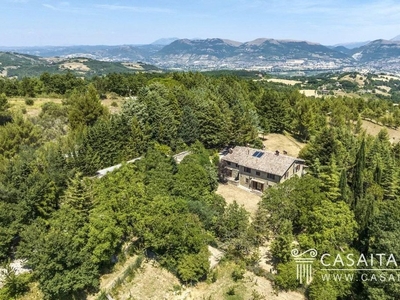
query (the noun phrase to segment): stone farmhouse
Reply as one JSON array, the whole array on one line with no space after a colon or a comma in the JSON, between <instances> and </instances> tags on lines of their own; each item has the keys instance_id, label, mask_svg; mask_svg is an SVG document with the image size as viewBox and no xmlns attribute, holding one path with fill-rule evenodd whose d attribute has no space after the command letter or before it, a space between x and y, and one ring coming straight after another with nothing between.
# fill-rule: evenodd
<instances>
[{"instance_id":1,"label":"stone farmhouse","mask_svg":"<svg viewBox=\"0 0 400 300\"><path fill-rule=\"evenodd\" d=\"M282 182L294 176L303 176L305 168L304 160L283 154L278 151L274 152L254 149L247 147L237 146L234 148L229 150L227 154L221 158L221 163L225 169L225 173L228 180L233 183L256 191L262 192L267 188Z\"/></svg>"}]
</instances>

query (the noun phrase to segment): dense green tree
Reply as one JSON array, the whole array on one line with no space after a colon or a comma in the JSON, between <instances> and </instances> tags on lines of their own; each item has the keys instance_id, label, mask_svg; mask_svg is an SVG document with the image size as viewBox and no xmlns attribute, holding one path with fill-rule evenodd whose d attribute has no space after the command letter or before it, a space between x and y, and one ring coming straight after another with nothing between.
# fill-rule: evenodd
<instances>
[{"instance_id":1,"label":"dense green tree","mask_svg":"<svg viewBox=\"0 0 400 300\"><path fill-rule=\"evenodd\" d=\"M249 225L249 215L247 211L235 201L228 205L219 223L218 231L218 235L222 241L226 241L232 239L240 237L247 229Z\"/></svg>"},{"instance_id":2,"label":"dense green tree","mask_svg":"<svg viewBox=\"0 0 400 300\"><path fill-rule=\"evenodd\" d=\"M71 129L76 129L83 125L90 126L94 125L97 120L108 113L105 108L101 103L97 91L93 85L89 85L87 89L83 94L77 91L74 92L66 102L68 109L68 118Z\"/></svg>"},{"instance_id":3,"label":"dense green tree","mask_svg":"<svg viewBox=\"0 0 400 300\"><path fill-rule=\"evenodd\" d=\"M182 139L185 143L189 145L193 143L197 140L199 139L199 121L195 113L191 107L189 106L185 106L182 110L182 116L180 125L178 129L178 137Z\"/></svg>"},{"instance_id":4,"label":"dense green tree","mask_svg":"<svg viewBox=\"0 0 400 300\"><path fill-rule=\"evenodd\" d=\"M369 224L369 231L370 235L369 240L369 246L367 255L374 255L378 253L385 253L386 255L383 259L382 265L385 266L388 259L388 255L393 254L395 258L400 255L396 240L397 241L399 237L400 207L400 202L397 200L378 203L378 211ZM363 281L364 291L362 297L370 299L393 299L397 297L400 286L396 280L389 280L389 276L397 278L396 271L379 271L380 265L371 267L377 271L366 272L370 279L374 273L378 279L380 275L388 280L369 280ZM385 268L389 269L398 268L391 263Z\"/></svg>"},{"instance_id":5,"label":"dense green tree","mask_svg":"<svg viewBox=\"0 0 400 300\"><path fill-rule=\"evenodd\" d=\"M271 252L273 256L277 259L279 263L286 263L290 261L291 257L292 244L294 239L293 232L292 224L290 220L283 220L279 229L276 239L273 240L271 246Z\"/></svg>"},{"instance_id":6,"label":"dense green tree","mask_svg":"<svg viewBox=\"0 0 400 300\"><path fill-rule=\"evenodd\" d=\"M12 118L8 110L10 106L8 102L7 96L3 93L1 93L0 96L0 126L12 121Z\"/></svg>"},{"instance_id":7,"label":"dense green tree","mask_svg":"<svg viewBox=\"0 0 400 300\"><path fill-rule=\"evenodd\" d=\"M258 113L260 117L262 129L265 131L269 131L275 133L281 133L287 126L288 119L288 115L285 101L282 94L278 92L271 89L264 90L264 92L262 97L257 105Z\"/></svg>"},{"instance_id":8,"label":"dense green tree","mask_svg":"<svg viewBox=\"0 0 400 300\"><path fill-rule=\"evenodd\" d=\"M87 230L85 224L84 218L67 206L65 206L55 213L53 217L47 225L42 221L39 220L28 227L21 235L22 242L18 250L18 256L27 259L32 267L38 280L45 299L70 299L76 297L82 297L83 293L96 290L99 284L98 277L99 273L96 265L90 259L91 253L84 251L87 240Z\"/></svg>"},{"instance_id":9,"label":"dense green tree","mask_svg":"<svg viewBox=\"0 0 400 300\"><path fill-rule=\"evenodd\" d=\"M352 182L351 186L354 197L354 201L352 204L352 208L354 209L356 208L358 203L364 196L364 180L365 158L365 141L364 138L361 142L359 149L357 153L353 170L352 175Z\"/></svg>"}]
</instances>

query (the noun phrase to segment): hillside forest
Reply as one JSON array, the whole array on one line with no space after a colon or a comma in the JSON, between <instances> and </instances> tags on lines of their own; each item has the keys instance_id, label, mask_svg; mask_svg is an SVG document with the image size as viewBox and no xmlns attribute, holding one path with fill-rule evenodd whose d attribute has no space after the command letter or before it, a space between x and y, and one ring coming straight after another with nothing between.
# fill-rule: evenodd
<instances>
[{"instance_id":1,"label":"hillside forest","mask_svg":"<svg viewBox=\"0 0 400 300\"><path fill-rule=\"evenodd\" d=\"M362 255L369 256L374 253L392 253L399 258L400 220L399 182L400 144L392 142L385 127L375 136L367 135L362 126L363 118L380 123L383 117L391 120L390 128L400 127L400 108L387 99L343 96L306 97L294 87L228 75L189 73L142 74L113 73L106 76L82 79L70 73L52 75L44 72L40 77L17 79L0 78L0 261L8 271L0 291L0 299L19 299L36 283L45 299L86 299L88 295L98 293L100 276L111 271L116 262L133 253L158 260L160 265L174 274L185 284L195 284L215 276L209 267L207 246L212 245L224 251L227 259L238 265L233 275L239 281L245 269L270 279L277 291L298 290L311 300L349 299L398 299L400 283L385 281L322 281L320 265L315 265L314 280L308 285L301 285L296 278L296 267L290 254L293 247L303 251L314 248L321 252ZM220 176L218 151L227 146L246 145L256 148L262 148L261 136L270 133L286 133L307 144L298 155L306 161L308 169L306 176L293 178L265 191L255 216L250 221L248 212L236 203L227 205L224 199L215 193ZM13 106L10 98L24 97L27 104L38 97L63 99L61 104L50 100L42 105L39 114L32 116ZM260 269L258 247L267 241L271 242L271 252L277 273L271 274ZM24 259L32 272L17 276L8 266L16 259ZM113 114L102 102L112 94L126 99ZM96 171L119 163L123 166L101 178L95 178ZM184 150L192 151L179 165L171 156ZM123 163L138 157L142 159L130 164ZM381 271L386 276L395 271Z\"/></svg>"}]
</instances>

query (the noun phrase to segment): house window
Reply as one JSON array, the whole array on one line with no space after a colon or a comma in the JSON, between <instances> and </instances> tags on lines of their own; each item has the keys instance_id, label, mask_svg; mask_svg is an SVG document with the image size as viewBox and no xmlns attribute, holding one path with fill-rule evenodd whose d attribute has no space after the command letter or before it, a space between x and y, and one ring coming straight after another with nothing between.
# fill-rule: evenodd
<instances>
[{"instance_id":1,"label":"house window","mask_svg":"<svg viewBox=\"0 0 400 300\"><path fill-rule=\"evenodd\" d=\"M231 162L230 161L226 161L227 165L231 165Z\"/></svg>"},{"instance_id":2,"label":"house window","mask_svg":"<svg viewBox=\"0 0 400 300\"><path fill-rule=\"evenodd\" d=\"M264 189L264 184L259 182L253 181L252 188L259 191L263 191Z\"/></svg>"},{"instance_id":3,"label":"house window","mask_svg":"<svg viewBox=\"0 0 400 300\"><path fill-rule=\"evenodd\" d=\"M267 173L267 178L270 179L275 180L275 175L273 174Z\"/></svg>"},{"instance_id":4,"label":"house window","mask_svg":"<svg viewBox=\"0 0 400 300\"><path fill-rule=\"evenodd\" d=\"M249 182L249 178L246 178L245 181L247 185Z\"/></svg>"},{"instance_id":5,"label":"house window","mask_svg":"<svg viewBox=\"0 0 400 300\"><path fill-rule=\"evenodd\" d=\"M296 165L296 171L297 173L300 169L300 165Z\"/></svg>"},{"instance_id":6,"label":"house window","mask_svg":"<svg viewBox=\"0 0 400 300\"><path fill-rule=\"evenodd\" d=\"M236 165L235 163L236 167L240 167L239 166L236 162Z\"/></svg>"},{"instance_id":7,"label":"house window","mask_svg":"<svg viewBox=\"0 0 400 300\"><path fill-rule=\"evenodd\" d=\"M251 173L251 168L245 167L244 168L244 172L249 173Z\"/></svg>"},{"instance_id":8,"label":"house window","mask_svg":"<svg viewBox=\"0 0 400 300\"><path fill-rule=\"evenodd\" d=\"M256 171L256 175L259 176L260 176L260 172L258 171Z\"/></svg>"}]
</instances>

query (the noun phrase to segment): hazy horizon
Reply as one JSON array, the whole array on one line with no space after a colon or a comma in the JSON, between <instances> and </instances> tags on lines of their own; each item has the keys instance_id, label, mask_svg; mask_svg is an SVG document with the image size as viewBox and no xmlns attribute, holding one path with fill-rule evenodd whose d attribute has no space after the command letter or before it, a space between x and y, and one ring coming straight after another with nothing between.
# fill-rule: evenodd
<instances>
[{"instance_id":1,"label":"hazy horizon","mask_svg":"<svg viewBox=\"0 0 400 300\"><path fill-rule=\"evenodd\" d=\"M179 0L151 0L141 5L139 1L101 1L88 0L83 3L76 0L64 1L44 0L4 0L3 8L0 12L3 27L0 33L0 47L70 46L77 45L132 45L149 44L159 39L172 37L187 38L221 38L244 42L262 38L301 40L328 45L370 41L378 39L391 39L400 34L398 24L400 13L400 4L392 0L379 1L375 0L356 0L349 3L343 0L334 1L298 0L265 0L222 0L218 1L204 0L189 3Z\"/></svg>"}]
</instances>

